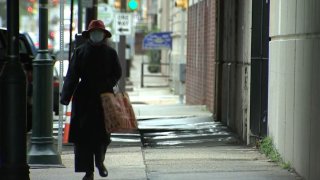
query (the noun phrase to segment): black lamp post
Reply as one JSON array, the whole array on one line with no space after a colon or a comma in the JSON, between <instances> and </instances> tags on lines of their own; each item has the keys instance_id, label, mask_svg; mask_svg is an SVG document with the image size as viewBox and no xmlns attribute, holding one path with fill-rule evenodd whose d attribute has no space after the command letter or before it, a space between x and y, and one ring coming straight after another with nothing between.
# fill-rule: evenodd
<instances>
[{"instance_id":1,"label":"black lamp post","mask_svg":"<svg viewBox=\"0 0 320 180\"><path fill-rule=\"evenodd\" d=\"M0 105L1 109L0 118L0 179L13 180L29 180L29 167L26 161L27 157L26 156L26 77L19 59L19 0L7 0L7 17L8 47L6 61L0 75Z\"/></svg>"},{"instance_id":2,"label":"black lamp post","mask_svg":"<svg viewBox=\"0 0 320 180\"><path fill-rule=\"evenodd\" d=\"M57 153L56 146L54 146L54 140L52 136L53 122L53 64L53 60L48 51L48 0L39 0L39 43L40 41L38 53L33 63L33 117L32 122L33 120L32 134L30 143L30 147L28 151L28 162L30 166L38 166L42 167L51 166L62 166L61 158L59 154Z\"/></svg>"}]
</instances>

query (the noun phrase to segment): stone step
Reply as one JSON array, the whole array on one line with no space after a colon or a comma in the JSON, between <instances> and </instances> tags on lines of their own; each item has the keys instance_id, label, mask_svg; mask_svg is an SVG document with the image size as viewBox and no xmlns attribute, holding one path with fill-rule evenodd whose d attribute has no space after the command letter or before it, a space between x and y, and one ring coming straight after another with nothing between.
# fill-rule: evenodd
<instances>
[{"instance_id":1,"label":"stone step","mask_svg":"<svg viewBox=\"0 0 320 180\"><path fill-rule=\"evenodd\" d=\"M165 118L178 118L185 117L204 116L212 116L212 112L208 111L205 105L148 105L134 104L133 107L137 119L144 119Z\"/></svg>"}]
</instances>

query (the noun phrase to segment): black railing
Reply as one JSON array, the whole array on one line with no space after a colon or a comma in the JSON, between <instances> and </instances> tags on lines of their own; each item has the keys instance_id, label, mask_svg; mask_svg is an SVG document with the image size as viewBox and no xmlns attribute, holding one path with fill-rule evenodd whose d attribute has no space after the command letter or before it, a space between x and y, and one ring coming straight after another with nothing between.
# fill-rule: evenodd
<instances>
[{"instance_id":1,"label":"black railing","mask_svg":"<svg viewBox=\"0 0 320 180\"><path fill-rule=\"evenodd\" d=\"M158 64L152 63L145 63L145 62L141 64L141 87L143 87L145 86L144 81L145 77L154 77L163 78L167 78L171 77L167 74L163 74L163 71L161 71L161 67L164 66L170 67L168 66L171 64L167 63L156 63ZM145 71L145 65L149 65L149 72L151 69L151 72L151 73L146 74ZM151 68L154 68L156 72L152 72ZM167 73L169 72L169 68L167 68ZM158 86L164 86L162 85L155 85ZM169 86L169 84L165 85L168 86ZM152 85L147 85L150 86Z\"/></svg>"}]
</instances>

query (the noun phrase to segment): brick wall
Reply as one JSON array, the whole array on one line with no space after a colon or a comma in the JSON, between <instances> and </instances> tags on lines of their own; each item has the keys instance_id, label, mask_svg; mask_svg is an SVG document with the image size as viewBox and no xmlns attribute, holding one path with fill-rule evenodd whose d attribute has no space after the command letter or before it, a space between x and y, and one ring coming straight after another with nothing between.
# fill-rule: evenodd
<instances>
[{"instance_id":1,"label":"brick wall","mask_svg":"<svg viewBox=\"0 0 320 180\"><path fill-rule=\"evenodd\" d=\"M196 104L207 105L208 109L215 114L214 109L215 85L215 63L216 57L215 53L216 47L215 45L216 41L216 1L208 0L204 0L200 2L189 7L188 12L187 58L186 85L186 104Z\"/></svg>"}]
</instances>

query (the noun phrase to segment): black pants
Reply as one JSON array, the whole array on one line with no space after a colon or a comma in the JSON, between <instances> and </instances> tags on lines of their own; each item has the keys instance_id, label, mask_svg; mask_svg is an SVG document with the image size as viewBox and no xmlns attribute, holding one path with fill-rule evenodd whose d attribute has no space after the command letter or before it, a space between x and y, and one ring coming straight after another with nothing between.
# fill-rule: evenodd
<instances>
[{"instance_id":1,"label":"black pants","mask_svg":"<svg viewBox=\"0 0 320 180\"><path fill-rule=\"evenodd\" d=\"M93 142L91 143L76 143L74 144L75 162L75 172L94 172L94 162L95 160L95 165L98 167L102 165L105 159L106 150L109 143L103 142Z\"/></svg>"}]
</instances>

